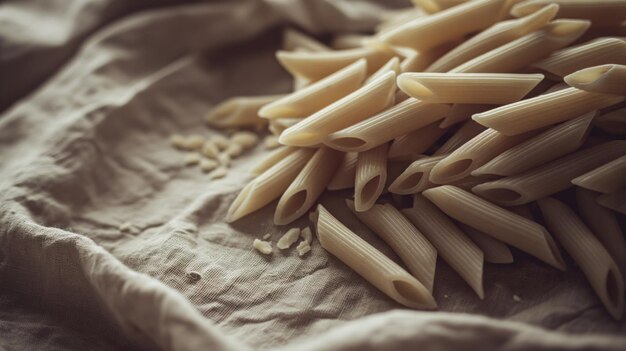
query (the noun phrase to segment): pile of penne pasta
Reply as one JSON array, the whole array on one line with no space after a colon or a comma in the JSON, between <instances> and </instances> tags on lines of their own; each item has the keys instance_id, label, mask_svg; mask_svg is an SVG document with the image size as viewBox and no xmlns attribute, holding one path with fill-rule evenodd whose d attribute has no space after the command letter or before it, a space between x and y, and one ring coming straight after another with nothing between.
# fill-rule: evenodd
<instances>
[{"instance_id":1,"label":"pile of penne pasta","mask_svg":"<svg viewBox=\"0 0 626 351\"><path fill-rule=\"evenodd\" d=\"M331 47L301 33L289 29L277 58L294 79L294 92L285 96L239 100L236 107L228 100L229 115L210 113L209 120L219 119L222 126L266 125L282 146L272 151L251 171L257 176L242 189L228 210L227 221L234 222L278 199L273 221L286 226L309 212L321 246L397 302L413 308L432 309L437 306L432 294L437 254L451 266L479 296L483 298L483 263L512 263L511 245L562 271L567 267L560 251L565 250L578 265L610 315L620 320L624 307L624 278L626 274L626 243L618 220L626 211L626 38L626 0L414 0L416 7L389 15L373 35L345 34L335 37ZM406 267L397 264L340 222L317 201L324 191L353 189L355 195L346 199L346 206L396 252Z\"/></svg>"}]
</instances>

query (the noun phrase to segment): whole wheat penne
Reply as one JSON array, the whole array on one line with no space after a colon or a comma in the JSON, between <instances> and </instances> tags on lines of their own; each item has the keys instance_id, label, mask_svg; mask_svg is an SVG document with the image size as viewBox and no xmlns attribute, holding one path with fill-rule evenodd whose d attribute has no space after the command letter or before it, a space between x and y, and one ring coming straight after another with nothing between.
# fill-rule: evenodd
<instances>
[{"instance_id":1,"label":"whole wheat penne","mask_svg":"<svg viewBox=\"0 0 626 351\"><path fill-rule=\"evenodd\" d=\"M624 282L621 274L611 256L589 229L571 209L559 201L552 198L547 198L537 201L548 227L565 249L576 262L583 272L594 290L611 316L617 320L621 319L624 303Z\"/></svg>"},{"instance_id":2,"label":"whole wheat penne","mask_svg":"<svg viewBox=\"0 0 626 351\"><path fill-rule=\"evenodd\" d=\"M513 256L508 246L502 242L484 233L462 223L457 223L464 233L480 248L483 253L485 262L499 264L506 264L514 262Z\"/></svg>"},{"instance_id":3,"label":"whole wheat penne","mask_svg":"<svg viewBox=\"0 0 626 351\"><path fill-rule=\"evenodd\" d=\"M622 189L612 194L603 194L597 197L597 201L600 205L620 213L626 214L626 189Z\"/></svg>"},{"instance_id":4,"label":"whole wheat penne","mask_svg":"<svg viewBox=\"0 0 626 351\"><path fill-rule=\"evenodd\" d=\"M429 175L432 169L439 161L445 157L445 155L435 156L422 158L415 161L408 166L405 171L394 180L389 187L389 191L396 194L401 194L405 195L418 193L434 185L429 179Z\"/></svg>"},{"instance_id":5,"label":"whole wheat penne","mask_svg":"<svg viewBox=\"0 0 626 351\"><path fill-rule=\"evenodd\" d=\"M536 12L526 17L498 22L481 32L470 38L447 53L438 59L425 70L428 72L446 72L470 60L539 29L548 23L554 17L558 10L558 5L549 5Z\"/></svg>"},{"instance_id":6,"label":"whole wheat penne","mask_svg":"<svg viewBox=\"0 0 626 351\"><path fill-rule=\"evenodd\" d=\"M574 18L587 19L591 21L593 26L614 26L626 21L626 1L622 0L528 0L517 4L511 9L511 14L517 17L528 15L540 9L549 4L559 4L559 10L557 14L557 18Z\"/></svg>"},{"instance_id":7,"label":"whole wheat penne","mask_svg":"<svg viewBox=\"0 0 626 351\"><path fill-rule=\"evenodd\" d=\"M562 123L505 151L471 173L472 175L495 174L493 175L509 176L518 174L551 161L576 150L582 146L591 128L591 124L594 118L598 114L596 110L579 117Z\"/></svg>"},{"instance_id":8,"label":"whole wheat penne","mask_svg":"<svg viewBox=\"0 0 626 351\"><path fill-rule=\"evenodd\" d=\"M438 184L446 184L463 179L471 174L471 172L488 162L494 157L531 137L529 134L522 134L515 136L506 136L492 129L487 129L462 145L436 164L429 175L429 181Z\"/></svg>"},{"instance_id":9,"label":"whole wheat penne","mask_svg":"<svg viewBox=\"0 0 626 351\"><path fill-rule=\"evenodd\" d=\"M471 191L495 203L507 206L514 206L528 203L564 190L572 186L571 180L609 161L626 154L626 140L608 142L586 149L578 151L551 162L525 172L475 186Z\"/></svg>"},{"instance_id":10,"label":"whole wheat penne","mask_svg":"<svg viewBox=\"0 0 626 351\"><path fill-rule=\"evenodd\" d=\"M340 190L345 189L354 188L355 183L356 171L356 167L358 159L358 154L354 152L349 152L344 154L344 158L338 167L333 177L328 184L327 189L330 190Z\"/></svg>"},{"instance_id":11,"label":"whole wheat penne","mask_svg":"<svg viewBox=\"0 0 626 351\"><path fill-rule=\"evenodd\" d=\"M364 212L356 211L352 201L346 200L347 205L360 220L387 243L402 260L406 265L411 273L430 291L432 291L436 265L437 251L433 246L424 236L408 219L404 217L400 211L390 204L378 204Z\"/></svg>"},{"instance_id":12,"label":"whole wheat penne","mask_svg":"<svg viewBox=\"0 0 626 351\"><path fill-rule=\"evenodd\" d=\"M262 107L259 111L259 116L265 118L299 118L306 117L316 112L322 108L351 93L358 89L364 81L366 75L367 65L365 60L361 59L331 74L326 77L303 88L297 91Z\"/></svg>"},{"instance_id":13,"label":"whole wheat penne","mask_svg":"<svg viewBox=\"0 0 626 351\"><path fill-rule=\"evenodd\" d=\"M369 83L379 78L383 75L388 72L394 72L396 75L400 73L400 59L397 57L392 57L389 61L379 68L377 71L373 73L366 79L364 84Z\"/></svg>"},{"instance_id":14,"label":"whole wheat penne","mask_svg":"<svg viewBox=\"0 0 626 351\"><path fill-rule=\"evenodd\" d=\"M397 302L407 307L423 309L435 309L437 305L429 290L401 267L354 233L334 217L320 204L317 209L316 229L318 238L322 247L336 257L377 288Z\"/></svg>"},{"instance_id":15,"label":"whole wheat penne","mask_svg":"<svg viewBox=\"0 0 626 351\"><path fill-rule=\"evenodd\" d=\"M233 127L260 126L267 124L267 122L259 117L258 112L261 107L284 96L285 95L269 95L265 96L239 97L229 99L219 104L208 113L205 120L211 125L221 128Z\"/></svg>"},{"instance_id":16,"label":"whole wheat penne","mask_svg":"<svg viewBox=\"0 0 626 351\"><path fill-rule=\"evenodd\" d=\"M358 48L364 46L364 42L372 38L368 35L359 34L351 33L342 33L334 36L331 45L335 50L341 50Z\"/></svg>"},{"instance_id":17,"label":"whole wheat penne","mask_svg":"<svg viewBox=\"0 0 626 351\"><path fill-rule=\"evenodd\" d=\"M387 178L387 158L388 148L387 144L383 144L372 149L365 151L359 153L357 159L355 183L355 207L357 211L365 211L372 207L382 192L385 186Z\"/></svg>"},{"instance_id":18,"label":"whole wheat penne","mask_svg":"<svg viewBox=\"0 0 626 351\"><path fill-rule=\"evenodd\" d=\"M562 49L553 53L546 58L533 64L531 67L540 70L549 76L559 79L581 69L588 67L611 63L620 64L626 64L626 40L619 38L601 38L582 44Z\"/></svg>"},{"instance_id":19,"label":"whole wheat penne","mask_svg":"<svg viewBox=\"0 0 626 351\"><path fill-rule=\"evenodd\" d=\"M282 146L272 151L265 157L254 166L251 171L255 175L259 175L279 162L298 149L294 147Z\"/></svg>"},{"instance_id":20,"label":"whole wheat penne","mask_svg":"<svg viewBox=\"0 0 626 351\"><path fill-rule=\"evenodd\" d=\"M480 134L486 131L484 127L470 119L466 122L441 146L435 151L433 155L436 156L449 154L453 152Z\"/></svg>"},{"instance_id":21,"label":"whole wheat penne","mask_svg":"<svg viewBox=\"0 0 626 351\"><path fill-rule=\"evenodd\" d=\"M328 135L324 143L330 147L344 151L362 151L367 150L387 142L409 131L416 130L443 118L451 106L444 104L433 104L413 99L408 99L381 112L376 115L351 126Z\"/></svg>"},{"instance_id":22,"label":"whole wheat penne","mask_svg":"<svg viewBox=\"0 0 626 351\"><path fill-rule=\"evenodd\" d=\"M278 225L283 225L291 223L307 212L315 203L333 176L342 158L342 153L325 147L321 147L314 154L286 190L278 202L274 216L274 223Z\"/></svg>"},{"instance_id":23,"label":"whole wheat penne","mask_svg":"<svg viewBox=\"0 0 626 351\"><path fill-rule=\"evenodd\" d=\"M407 209L403 209L402 212L434 246L438 253L467 283L476 293L480 299L484 299L483 277L483 264L484 262L483 253L478 246L473 243L450 219L428 200L420 195L415 195L413 208Z\"/></svg>"},{"instance_id":24,"label":"whole wheat penne","mask_svg":"<svg viewBox=\"0 0 626 351\"><path fill-rule=\"evenodd\" d=\"M270 119L268 128L270 132L274 135L278 136L286 129L298 123L304 119L302 118L276 118L274 119Z\"/></svg>"},{"instance_id":25,"label":"whole wheat penne","mask_svg":"<svg viewBox=\"0 0 626 351\"><path fill-rule=\"evenodd\" d=\"M505 135L516 135L569 120L598 109L613 105L625 100L626 98L621 96L588 92L574 88L568 88L562 90L513 103L484 112L473 115L475 121L487 127L492 128Z\"/></svg>"},{"instance_id":26,"label":"whole wheat penne","mask_svg":"<svg viewBox=\"0 0 626 351\"><path fill-rule=\"evenodd\" d=\"M582 20L556 20L539 30L528 34L476 57L450 70L449 72L460 73L496 73L515 72L549 55L554 51L560 49L569 45L576 40L586 31L589 26L589 22Z\"/></svg>"},{"instance_id":27,"label":"whole wheat penne","mask_svg":"<svg viewBox=\"0 0 626 351\"><path fill-rule=\"evenodd\" d=\"M543 79L543 75L539 74L484 73L403 73L398 77L397 82L399 88L411 97L427 102L436 103L473 104L506 104L520 100L529 92Z\"/></svg>"},{"instance_id":28,"label":"whole wheat penne","mask_svg":"<svg viewBox=\"0 0 626 351\"><path fill-rule=\"evenodd\" d=\"M565 270L565 264L553 239L544 227L534 222L491 203L469 192L453 186L446 185L426 190L422 194L437 206L447 215L459 221L510 245L518 248L561 270Z\"/></svg>"},{"instance_id":29,"label":"whole wheat penne","mask_svg":"<svg viewBox=\"0 0 626 351\"><path fill-rule=\"evenodd\" d=\"M626 95L626 65L608 64L599 66L589 67L570 74L564 78L565 82L571 86L585 91L610 94Z\"/></svg>"},{"instance_id":30,"label":"whole wheat penne","mask_svg":"<svg viewBox=\"0 0 626 351\"><path fill-rule=\"evenodd\" d=\"M616 110L603 114L596 118L594 122L594 126L610 134L619 135L626 135L626 108L621 108Z\"/></svg>"},{"instance_id":31,"label":"whole wheat penne","mask_svg":"<svg viewBox=\"0 0 626 351\"><path fill-rule=\"evenodd\" d=\"M332 49L319 41L303 33L292 28L288 28L288 29L284 31L283 42L283 50L291 51L297 48L306 50L310 52L331 51Z\"/></svg>"},{"instance_id":32,"label":"whole wheat penne","mask_svg":"<svg viewBox=\"0 0 626 351\"><path fill-rule=\"evenodd\" d=\"M622 275L626 280L626 241L615 214L610 210L600 205L596 201L598 194L582 188L576 188L576 200L578 207L578 211L585 222L610 254L616 263Z\"/></svg>"},{"instance_id":33,"label":"whole wheat penne","mask_svg":"<svg viewBox=\"0 0 626 351\"><path fill-rule=\"evenodd\" d=\"M323 52L296 52L278 51L277 57L282 66L293 75L298 75L315 81L325 77L361 59L367 60L367 68L369 74L373 73L383 65L393 56L390 52L377 50L369 48L358 48L354 49Z\"/></svg>"},{"instance_id":34,"label":"whole wheat penne","mask_svg":"<svg viewBox=\"0 0 626 351\"><path fill-rule=\"evenodd\" d=\"M297 176L313 154L315 150L307 149L299 149L292 152L288 155L258 176L246 185L236 197L228 211L226 218L229 223L237 220L263 207L281 196Z\"/></svg>"},{"instance_id":35,"label":"whole wheat penne","mask_svg":"<svg viewBox=\"0 0 626 351\"><path fill-rule=\"evenodd\" d=\"M379 78L318 111L297 124L287 129L281 135L279 140L283 145L300 146L310 146L315 145L322 141L331 133L357 123L392 105L395 92L395 72L388 72Z\"/></svg>"},{"instance_id":36,"label":"whole wheat penne","mask_svg":"<svg viewBox=\"0 0 626 351\"><path fill-rule=\"evenodd\" d=\"M437 121L419 129L395 138L389 148L389 152L388 157L391 159L405 158L409 156L423 153L431 147L442 135L446 133L447 128L439 128L439 121Z\"/></svg>"},{"instance_id":37,"label":"whole wheat penne","mask_svg":"<svg viewBox=\"0 0 626 351\"><path fill-rule=\"evenodd\" d=\"M626 188L626 156L622 156L571 180L573 184L583 188L607 194L614 193L623 188Z\"/></svg>"},{"instance_id":38,"label":"whole wheat penne","mask_svg":"<svg viewBox=\"0 0 626 351\"><path fill-rule=\"evenodd\" d=\"M496 106L492 105L476 104L453 104L448 113L438 126L441 128L447 128L458 123L464 122L471 119L472 115L492 109Z\"/></svg>"},{"instance_id":39,"label":"whole wheat penne","mask_svg":"<svg viewBox=\"0 0 626 351\"><path fill-rule=\"evenodd\" d=\"M478 0L464 3L431 15L418 18L385 32L379 34L380 40L392 45L410 47L420 51L425 51L429 49L488 27L507 16L513 1L505 0Z\"/></svg>"},{"instance_id":40,"label":"whole wheat penne","mask_svg":"<svg viewBox=\"0 0 626 351\"><path fill-rule=\"evenodd\" d=\"M421 8L428 13L432 13L439 12L446 9L463 3L469 0L413 0L412 2L417 6Z\"/></svg>"}]
</instances>

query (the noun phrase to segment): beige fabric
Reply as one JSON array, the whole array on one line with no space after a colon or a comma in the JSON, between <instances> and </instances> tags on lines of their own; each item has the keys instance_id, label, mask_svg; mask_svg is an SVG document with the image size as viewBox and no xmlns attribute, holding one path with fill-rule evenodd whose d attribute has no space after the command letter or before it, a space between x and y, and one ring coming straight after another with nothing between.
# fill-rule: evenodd
<instances>
[{"instance_id":1,"label":"beige fabric","mask_svg":"<svg viewBox=\"0 0 626 351\"><path fill-rule=\"evenodd\" d=\"M514 265L485 266L485 301L480 301L457 275L442 262L438 262L434 294L443 312L391 311L401 308L313 242L313 250L302 259L293 251L276 253L269 259L251 248L252 240L272 231L275 241L281 229L272 225L273 205L230 226L224 222L225 212L240 188L249 180L248 171L266 152L261 146L235 161L227 178L211 181L197 168L184 168L182 154L169 146L168 138L171 133L217 133L203 125L202 116L217 103L230 96L287 92L292 81L277 64L273 52L278 48L281 32L276 27L291 22L318 33L369 29L374 26L381 7L368 2L331 0L309 1L268 0L198 4L149 10L116 22L91 36L71 60L62 60L62 68L43 85L0 115L0 350L109 350L113 349L186 350L286 349L291 350L460 349L548 350L569 348L583 350L626 349L626 324L611 321L578 270L570 264L569 271L562 273L516 251ZM34 87L44 71L51 75L56 67L52 52L109 20L111 7L121 14L125 3L113 0L92 2L93 7L80 7L87 2L21 0L0 5L0 29L5 50L0 50L0 66L5 72L23 54L38 58L9 75L0 75L2 90L27 82ZM343 201L349 191L324 195L323 203L355 231L397 261L389 249L350 214ZM129 221L141 230L138 234L119 233L118 226ZM84 26L69 26L73 15L86 22ZM198 281L188 275L192 270L202 275ZM69 14L58 9L72 4ZM37 24L48 17L47 28Z\"/></svg>"}]
</instances>

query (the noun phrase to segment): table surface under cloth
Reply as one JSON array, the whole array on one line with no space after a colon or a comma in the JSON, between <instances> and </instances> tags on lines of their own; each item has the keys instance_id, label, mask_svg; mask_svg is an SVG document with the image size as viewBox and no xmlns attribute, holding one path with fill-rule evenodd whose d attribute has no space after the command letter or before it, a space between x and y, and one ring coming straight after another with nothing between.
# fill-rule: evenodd
<instances>
[{"instance_id":1,"label":"table surface under cloth","mask_svg":"<svg viewBox=\"0 0 626 351\"><path fill-rule=\"evenodd\" d=\"M0 124L0 350L226 350L249 349L322 350L443 350L626 349L626 323L612 321L578 269L568 260L569 269L564 274L516 250L513 265L485 265L485 299L481 301L443 261L438 261L434 293L441 309L432 313L403 309L313 242L311 253L300 259L293 250L266 257L251 249L252 240L268 232L285 232L272 224L273 205L230 225L223 220L230 203L250 177L248 169L268 152L261 146L234 161L227 177L212 182L197 168L184 167L182 154L168 145L171 133L219 133L206 127L202 118L210 108L227 97L289 92L292 81L274 59L283 28L291 23L317 34L370 30L376 25L382 6L364 1L327 0L194 2L182 5L173 1L71 0L25 0L0 3L0 78L2 111ZM353 230L397 261L397 257L347 210L343 202L349 191L325 194L321 201ZM117 226L128 221L140 228L139 234L120 233ZM189 271L200 272L201 280L188 279Z\"/></svg>"}]
</instances>

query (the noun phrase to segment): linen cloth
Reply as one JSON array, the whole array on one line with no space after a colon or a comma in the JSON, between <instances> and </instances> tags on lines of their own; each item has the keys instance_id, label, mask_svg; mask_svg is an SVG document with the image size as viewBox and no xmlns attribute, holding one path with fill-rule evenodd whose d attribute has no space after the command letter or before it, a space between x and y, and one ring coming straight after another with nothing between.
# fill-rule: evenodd
<instances>
[{"instance_id":1,"label":"linen cloth","mask_svg":"<svg viewBox=\"0 0 626 351\"><path fill-rule=\"evenodd\" d=\"M72 0L22 0L0 4L0 107L5 109L0 118L0 350L218 350L279 349L290 350L559 350L626 350L626 323L612 321L580 272L570 260L568 272L559 272L517 251L513 265L485 265L485 299L481 301L443 261L438 261L434 293L440 312L408 311L382 294L314 242L312 251L302 259L292 250L266 257L251 249L252 240L270 232L274 241L288 228L272 225L274 204L229 226L223 217L238 191L250 180L249 168L268 152L261 146L235 160L226 178L210 181L198 168L184 167L183 155L168 144L171 133L220 134L203 123L203 115L219 102L231 96L282 93L291 90L291 80L274 57L285 26L294 25L319 35L351 31L372 31L388 4L346 0L292 1L229 1L183 4L172 1ZM357 233L397 261L392 251L352 216L343 203L349 191L324 194L322 202ZM138 234L119 232L119 224L130 222L140 229ZM197 271L202 278L195 280L188 273ZM295 224L309 225L305 218Z\"/></svg>"}]
</instances>

